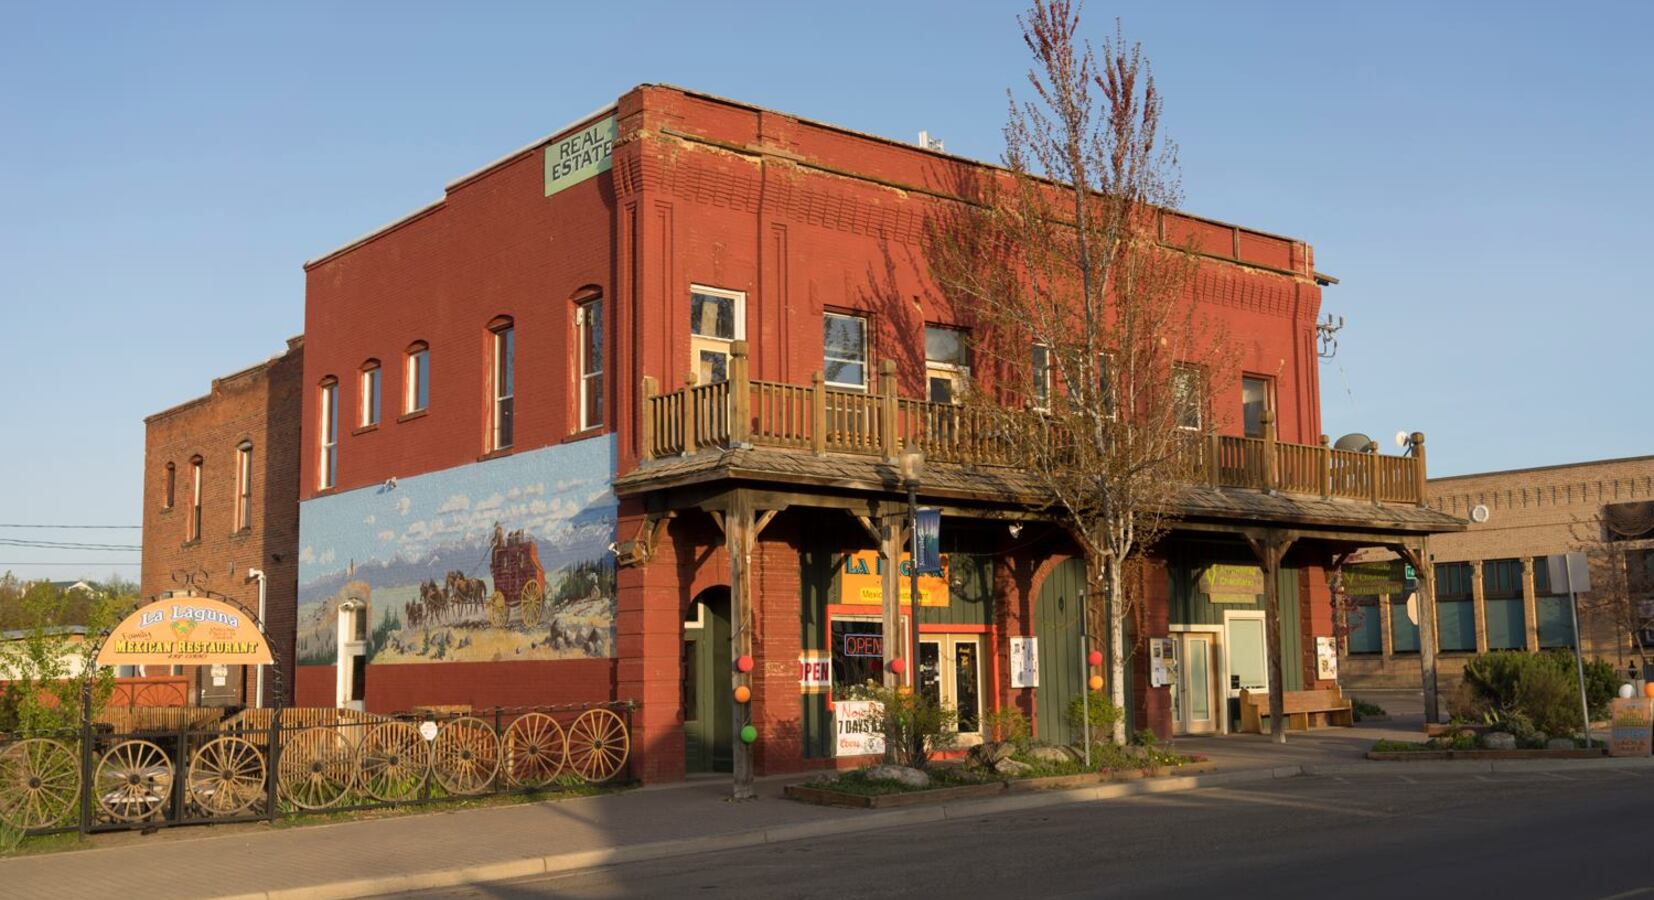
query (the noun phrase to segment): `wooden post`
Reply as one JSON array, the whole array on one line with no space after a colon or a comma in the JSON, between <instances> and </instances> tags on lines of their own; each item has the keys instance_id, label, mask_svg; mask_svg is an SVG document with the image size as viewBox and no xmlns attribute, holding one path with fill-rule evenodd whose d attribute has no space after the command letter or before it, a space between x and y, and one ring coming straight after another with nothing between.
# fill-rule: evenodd
<instances>
[{"instance_id":1,"label":"wooden post","mask_svg":"<svg viewBox=\"0 0 1654 900\"><path fill-rule=\"evenodd\" d=\"M1381 631L1381 655L1383 659L1383 664L1386 671L1391 660L1394 655L1393 628L1392 616L1393 612L1392 594L1387 593L1379 596L1379 616Z\"/></svg>"},{"instance_id":2,"label":"wooden post","mask_svg":"<svg viewBox=\"0 0 1654 900\"><path fill-rule=\"evenodd\" d=\"M729 408L728 440L731 447L747 444L750 438L750 384L748 342L742 339L732 341L729 389L730 393Z\"/></svg>"},{"instance_id":3,"label":"wooden post","mask_svg":"<svg viewBox=\"0 0 1654 900\"><path fill-rule=\"evenodd\" d=\"M1280 482L1277 466L1277 444L1275 416L1272 410L1266 409L1262 412L1261 419L1263 430L1262 471L1263 488L1265 492L1273 492Z\"/></svg>"},{"instance_id":4,"label":"wooden post","mask_svg":"<svg viewBox=\"0 0 1654 900\"><path fill-rule=\"evenodd\" d=\"M1220 460L1221 448L1221 437L1215 428L1207 434L1207 450L1206 455L1207 459L1209 484L1214 487L1221 486L1221 464Z\"/></svg>"},{"instance_id":5,"label":"wooden post","mask_svg":"<svg viewBox=\"0 0 1654 900\"><path fill-rule=\"evenodd\" d=\"M654 455L654 405L653 400L657 392L657 383L653 377L645 375L642 379L642 401L640 420L640 459L649 461Z\"/></svg>"},{"instance_id":6,"label":"wooden post","mask_svg":"<svg viewBox=\"0 0 1654 900\"><path fill-rule=\"evenodd\" d=\"M813 452L818 456L825 455L825 445L827 425L826 404L826 393L823 372L818 370L813 373L812 378L811 438Z\"/></svg>"},{"instance_id":7,"label":"wooden post","mask_svg":"<svg viewBox=\"0 0 1654 900\"><path fill-rule=\"evenodd\" d=\"M1320 470L1320 490L1323 498L1330 498L1332 490L1332 454L1328 435L1323 434L1319 436L1321 465Z\"/></svg>"},{"instance_id":8,"label":"wooden post","mask_svg":"<svg viewBox=\"0 0 1654 900\"><path fill-rule=\"evenodd\" d=\"M896 383L896 365L894 360L886 359L880 362L879 382L881 419L880 438L881 448L887 461L894 461L900 453L902 448L898 446L897 429L898 402Z\"/></svg>"},{"instance_id":9,"label":"wooden post","mask_svg":"<svg viewBox=\"0 0 1654 900\"><path fill-rule=\"evenodd\" d=\"M1377 441L1370 441L1365 449L1368 455L1368 467L1371 499L1374 504L1380 503L1381 494L1380 487L1380 462Z\"/></svg>"},{"instance_id":10,"label":"wooden post","mask_svg":"<svg viewBox=\"0 0 1654 900\"><path fill-rule=\"evenodd\" d=\"M748 492L738 489L731 493L724 518L725 549L729 559L731 602L730 650L732 690L746 683L751 688L752 673L742 673L734 663L742 657L752 654L752 606L751 555L753 547L754 512ZM745 726L752 723L752 702L740 703L732 700L733 799L744 800L756 797L751 745L742 740L741 733Z\"/></svg>"},{"instance_id":11,"label":"wooden post","mask_svg":"<svg viewBox=\"0 0 1654 900\"><path fill-rule=\"evenodd\" d=\"M901 640L901 600L899 570L903 516L899 514L881 516L880 521L881 536L880 549L883 634L884 685L888 688L897 687L900 680L891 670L890 662L906 655L904 649L908 643ZM895 749L887 746L887 755Z\"/></svg>"},{"instance_id":12,"label":"wooden post","mask_svg":"<svg viewBox=\"0 0 1654 900\"><path fill-rule=\"evenodd\" d=\"M1416 502L1418 506L1423 507L1429 502L1426 493L1427 469L1424 443L1426 438L1422 432L1413 432L1410 437L1414 462L1414 477L1417 494Z\"/></svg>"},{"instance_id":13,"label":"wooden post","mask_svg":"<svg viewBox=\"0 0 1654 900\"><path fill-rule=\"evenodd\" d=\"M696 417L694 407L693 389L697 383L697 375L691 371L684 379L683 402L680 409L680 421L683 445L682 452L685 456L692 454L698 449L695 435Z\"/></svg>"},{"instance_id":14,"label":"wooden post","mask_svg":"<svg viewBox=\"0 0 1654 900\"><path fill-rule=\"evenodd\" d=\"M1417 585L1417 605L1424 718L1427 725L1439 722L1439 703L1437 693L1437 646L1433 568L1429 559L1427 539L1420 539L1417 543L1392 547L1414 568Z\"/></svg>"},{"instance_id":15,"label":"wooden post","mask_svg":"<svg viewBox=\"0 0 1654 900\"><path fill-rule=\"evenodd\" d=\"M1248 540L1263 569L1264 579L1266 626L1266 643L1269 683L1268 688L1272 740L1277 743L1285 743L1285 726L1282 644L1282 624L1280 614L1279 579L1280 563L1291 543L1281 532L1270 530L1260 538L1248 536Z\"/></svg>"}]
</instances>

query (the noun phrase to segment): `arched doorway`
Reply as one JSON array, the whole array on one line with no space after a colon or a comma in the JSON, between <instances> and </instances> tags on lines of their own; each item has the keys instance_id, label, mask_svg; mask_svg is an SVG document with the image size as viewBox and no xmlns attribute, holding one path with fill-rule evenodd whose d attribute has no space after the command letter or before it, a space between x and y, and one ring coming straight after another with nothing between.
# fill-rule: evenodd
<instances>
[{"instance_id":1,"label":"arched doorway","mask_svg":"<svg viewBox=\"0 0 1654 900\"><path fill-rule=\"evenodd\" d=\"M1080 696L1085 671L1079 644L1086 586L1084 561L1079 559L1071 559L1058 564L1045 579L1038 593L1034 615L1035 634L1038 640L1038 658L1039 680L1036 690L1036 735L1039 740L1054 744L1069 744L1078 738L1067 714L1070 703Z\"/></svg>"},{"instance_id":2,"label":"arched doorway","mask_svg":"<svg viewBox=\"0 0 1654 900\"><path fill-rule=\"evenodd\" d=\"M683 629L682 684L686 770L690 772L733 772L732 698L730 626L730 590L726 585L705 589L691 604Z\"/></svg>"}]
</instances>

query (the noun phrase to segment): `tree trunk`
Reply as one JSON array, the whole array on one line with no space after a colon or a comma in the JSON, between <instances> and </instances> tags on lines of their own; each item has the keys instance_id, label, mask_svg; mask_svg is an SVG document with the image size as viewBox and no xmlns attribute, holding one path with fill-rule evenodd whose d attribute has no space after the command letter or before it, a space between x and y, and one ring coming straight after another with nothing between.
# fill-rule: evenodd
<instances>
[{"instance_id":1,"label":"tree trunk","mask_svg":"<svg viewBox=\"0 0 1654 900\"><path fill-rule=\"evenodd\" d=\"M1118 745L1124 745L1127 739L1126 728L1126 697L1124 684L1127 654L1124 639L1125 610L1123 600L1120 567L1117 561L1110 560L1106 567L1108 622L1108 640L1110 655L1110 673L1109 680L1110 698L1120 713L1113 726L1113 740Z\"/></svg>"}]
</instances>

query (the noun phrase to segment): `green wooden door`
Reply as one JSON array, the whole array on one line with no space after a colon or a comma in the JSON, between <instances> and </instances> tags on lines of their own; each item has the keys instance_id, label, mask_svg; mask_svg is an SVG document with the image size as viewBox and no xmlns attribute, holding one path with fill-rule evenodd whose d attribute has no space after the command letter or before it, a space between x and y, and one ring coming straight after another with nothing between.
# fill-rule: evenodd
<instances>
[{"instance_id":1,"label":"green wooden door","mask_svg":"<svg viewBox=\"0 0 1654 900\"><path fill-rule=\"evenodd\" d=\"M685 626L683 660L686 770L690 772L730 772L733 767L732 703L729 602L727 591L708 591L698 602L700 626Z\"/></svg>"},{"instance_id":2,"label":"green wooden door","mask_svg":"<svg viewBox=\"0 0 1654 900\"><path fill-rule=\"evenodd\" d=\"M1067 713L1070 702L1081 695L1084 672L1079 644L1085 592L1085 566L1082 560L1069 560L1058 565L1043 583L1036 601L1035 614L1039 676L1036 692L1036 735L1040 741L1056 744L1070 744L1076 737Z\"/></svg>"}]
</instances>

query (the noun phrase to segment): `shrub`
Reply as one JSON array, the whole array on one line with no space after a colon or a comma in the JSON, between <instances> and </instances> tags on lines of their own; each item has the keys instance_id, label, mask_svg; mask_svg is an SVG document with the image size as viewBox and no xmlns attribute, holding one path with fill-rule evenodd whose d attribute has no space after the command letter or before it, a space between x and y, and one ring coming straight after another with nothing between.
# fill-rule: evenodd
<instances>
[{"instance_id":1,"label":"shrub","mask_svg":"<svg viewBox=\"0 0 1654 900\"><path fill-rule=\"evenodd\" d=\"M887 755L898 764L922 770L926 768L932 751L951 749L957 741L957 713L904 688L886 688L870 680L866 685L851 690L852 698L878 702L882 707L881 728L885 741Z\"/></svg>"},{"instance_id":2,"label":"shrub","mask_svg":"<svg viewBox=\"0 0 1654 900\"><path fill-rule=\"evenodd\" d=\"M1031 732L1029 721L1019 708L1012 706L1007 706L1001 709L990 712L983 716L982 725L984 733L990 741L1007 742L1024 749L1030 742Z\"/></svg>"},{"instance_id":3,"label":"shrub","mask_svg":"<svg viewBox=\"0 0 1654 900\"><path fill-rule=\"evenodd\" d=\"M1463 684L1451 703L1455 715L1499 725L1522 738L1536 732L1568 734L1579 728L1579 691L1573 651L1554 650L1536 654L1519 651L1497 651L1475 656L1466 663ZM1605 715L1610 701L1616 695L1617 681L1612 665L1602 660L1590 660L1584 664L1587 702L1593 718Z\"/></svg>"},{"instance_id":4,"label":"shrub","mask_svg":"<svg viewBox=\"0 0 1654 900\"><path fill-rule=\"evenodd\" d=\"M1068 722L1074 729L1085 732L1087 713L1089 713L1090 734L1094 740L1098 735L1111 734L1115 724L1123 717L1123 711L1111 701L1107 695L1100 691L1090 691L1088 698L1076 697L1070 701L1067 711ZM1082 744L1085 739L1082 734L1081 740Z\"/></svg>"}]
</instances>

